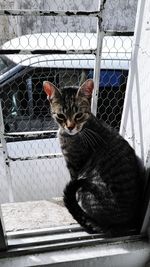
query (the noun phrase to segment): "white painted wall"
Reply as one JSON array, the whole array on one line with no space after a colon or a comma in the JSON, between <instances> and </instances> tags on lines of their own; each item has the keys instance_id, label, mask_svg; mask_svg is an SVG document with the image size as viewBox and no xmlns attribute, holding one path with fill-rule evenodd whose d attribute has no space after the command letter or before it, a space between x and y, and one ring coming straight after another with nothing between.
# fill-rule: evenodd
<instances>
[{"instance_id":1,"label":"white painted wall","mask_svg":"<svg viewBox=\"0 0 150 267\"><path fill-rule=\"evenodd\" d=\"M121 128L121 132L130 143L135 149L139 157L146 163L148 152L150 148L150 0L140 0L139 2L138 13L135 31L135 40L133 46L133 53L129 78L128 80L127 91L124 108L122 123Z\"/></svg>"}]
</instances>

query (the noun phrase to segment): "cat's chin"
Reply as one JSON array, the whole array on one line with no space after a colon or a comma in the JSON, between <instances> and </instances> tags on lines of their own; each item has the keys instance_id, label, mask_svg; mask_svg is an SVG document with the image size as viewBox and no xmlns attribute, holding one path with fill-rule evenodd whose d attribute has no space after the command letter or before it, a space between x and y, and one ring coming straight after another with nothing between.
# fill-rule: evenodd
<instances>
[{"instance_id":1,"label":"cat's chin","mask_svg":"<svg viewBox=\"0 0 150 267\"><path fill-rule=\"evenodd\" d=\"M64 129L65 132L69 135L76 135L79 131L75 129L74 129L71 131L67 129Z\"/></svg>"}]
</instances>

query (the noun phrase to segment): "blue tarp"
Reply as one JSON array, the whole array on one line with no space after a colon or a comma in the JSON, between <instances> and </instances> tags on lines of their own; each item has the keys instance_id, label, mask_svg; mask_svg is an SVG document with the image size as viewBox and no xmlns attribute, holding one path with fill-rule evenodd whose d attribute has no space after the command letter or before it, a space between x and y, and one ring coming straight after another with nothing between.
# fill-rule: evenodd
<instances>
[{"instance_id":1,"label":"blue tarp","mask_svg":"<svg viewBox=\"0 0 150 267\"><path fill-rule=\"evenodd\" d=\"M101 70L100 75L100 85L98 86L103 87L119 87L122 83L122 71L118 70ZM93 76L93 70L89 72L89 78L92 78Z\"/></svg>"}]
</instances>

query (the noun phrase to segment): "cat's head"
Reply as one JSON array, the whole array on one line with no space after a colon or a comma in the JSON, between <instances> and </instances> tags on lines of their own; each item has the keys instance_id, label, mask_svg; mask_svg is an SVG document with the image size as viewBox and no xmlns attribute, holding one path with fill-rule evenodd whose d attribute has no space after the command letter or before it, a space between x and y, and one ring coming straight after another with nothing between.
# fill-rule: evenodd
<instances>
[{"instance_id":1,"label":"cat's head","mask_svg":"<svg viewBox=\"0 0 150 267\"><path fill-rule=\"evenodd\" d=\"M43 84L43 88L46 93L51 105L51 111L53 116L61 128L66 132L71 135L73 135L81 131L83 126L88 119L91 113L91 99L94 86L93 80L90 79L85 81L83 85L79 88L75 87L65 87L61 90L59 90L56 86L46 80Z\"/></svg>"}]
</instances>

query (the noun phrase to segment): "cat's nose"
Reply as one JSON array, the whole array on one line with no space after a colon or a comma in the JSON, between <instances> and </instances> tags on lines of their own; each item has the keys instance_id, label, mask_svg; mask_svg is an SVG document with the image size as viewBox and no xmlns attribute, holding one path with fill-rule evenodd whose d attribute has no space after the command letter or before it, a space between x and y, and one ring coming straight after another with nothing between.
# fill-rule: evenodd
<instances>
[{"instance_id":1,"label":"cat's nose","mask_svg":"<svg viewBox=\"0 0 150 267\"><path fill-rule=\"evenodd\" d=\"M67 127L70 132L74 129L74 126L70 126L68 127Z\"/></svg>"},{"instance_id":2,"label":"cat's nose","mask_svg":"<svg viewBox=\"0 0 150 267\"><path fill-rule=\"evenodd\" d=\"M68 130L71 132L73 130L75 126L74 122L72 122L68 120L67 121L67 125L66 125Z\"/></svg>"}]
</instances>

